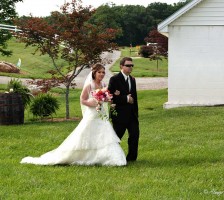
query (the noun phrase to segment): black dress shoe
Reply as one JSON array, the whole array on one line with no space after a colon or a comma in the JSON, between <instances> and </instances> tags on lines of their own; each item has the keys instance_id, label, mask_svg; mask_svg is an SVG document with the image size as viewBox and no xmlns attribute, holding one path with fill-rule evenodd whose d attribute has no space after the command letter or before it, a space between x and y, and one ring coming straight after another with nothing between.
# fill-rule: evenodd
<instances>
[{"instance_id":1,"label":"black dress shoe","mask_svg":"<svg viewBox=\"0 0 224 200\"><path fill-rule=\"evenodd\" d=\"M137 160L135 159L126 158L127 162L133 162Z\"/></svg>"}]
</instances>

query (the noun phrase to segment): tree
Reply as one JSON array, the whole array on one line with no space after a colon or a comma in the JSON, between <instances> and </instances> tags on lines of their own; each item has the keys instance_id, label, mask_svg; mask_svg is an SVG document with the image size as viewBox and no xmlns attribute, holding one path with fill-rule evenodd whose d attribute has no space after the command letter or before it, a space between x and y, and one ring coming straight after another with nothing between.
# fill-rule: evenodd
<instances>
[{"instance_id":1,"label":"tree","mask_svg":"<svg viewBox=\"0 0 224 200\"><path fill-rule=\"evenodd\" d=\"M143 43L143 39L147 33L148 31L148 27L150 24L150 22L146 20L145 15L146 17L145 8L146 7L138 5L136 6L132 5L129 5L121 7L122 19L120 22L123 29L123 37L119 40L123 45L127 45L127 46L131 45L133 46L138 45Z\"/></svg>"},{"instance_id":2,"label":"tree","mask_svg":"<svg viewBox=\"0 0 224 200\"><path fill-rule=\"evenodd\" d=\"M96 11L93 15L90 20L90 22L94 24L95 23L103 23L106 29L107 28L113 28L117 29L121 28L119 21L120 21L121 15L120 11L118 6L114 6L114 5L111 1L111 4L108 3L104 5L99 6L96 10ZM112 3L112 7L111 5Z\"/></svg>"},{"instance_id":3,"label":"tree","mask_svg":"<svg viewBox=\"0 0 224 200\"><path fill-rule=\"evenodd\" d=\"M47 19L35 17L31 17L27 19L17 21L18 28L23 31L18 36L22 41L26 43L26 46L32 45L37 47L36 51L40 49L41 55L48 54L52 61L54 69L51 73L53 78L47 81L47 85L51 84L55 85L63 83L66 88L66 119L69 119L69 90L72 85L72 82L84 68L91 66L91 64L101 61L100 55L104 51L111 51L117 47L112 41L116 36L117 30L109 28L105 29L102 24L93 25L89 23L89 20L95 11L90 6L86 7L83 7L80 0L74 0L70 3L65 3L61 8L61 12L52 12L50 18ZM67 64L67 66L60 65L59 59L63 59Z\"/></svg>"},{"instance_id":4,"label":"tree","mask_svg":"<svg viewBox=\"0 0 224 200\"><path fill-rule=\"evenodd\" d=\"M145 42L149 43L154 44L158 47L161 53L161 55L166 56L167 56L168 52L168 38L160 33L155 29L153 29L153 30L149 32L148 37L144 38Z\"/></svg>"},{"instance_id":5,"label":"tree","mask_svg":"<svg viewBox=\"0 0 224 200\"><path fill-rule=\"evenodd\" d=\"M145 42L147 42L149 47L150 46L151 46L153 51L153 53L148 57L152 60L156 60L157 62L157 71L158 69L158 61L161 60L161 56L167 57L168 53L168 38L165 36L161 34L155 29L151 31L150 31L148 35L149 36L145 38Z\"/></svg>"},{"instance_id":6,"label":"tree","mask_svg":"<svg viewBox=\"0 0 224 200\"><path fill-rule=\"evenodd\" d=\"M11 25L12 23L13 18L17 16L15 9L15 3L23 1L21 0L1 0L0 9L0 24L4 24ZM12 37L11 33L7 30L0 29L0 52L2 56L8 56L12 55L12 51L8 50L7 49L7 41Z\"/></svg>"},{"instance_id":7,"label":"tree","mask_svg":"<svg viewBox=\"0 0 224 200\"><path fill-rule=\"evenodd\" d=\"M150 4L146 7L138 5L125 5L117 6L112 3L108 3L97 8L95 13L91 18L91 23L104 22L105 28L119 28L121 31L119 37L117 37L115 41L121 46L128 46L131 44L132 46L144 44L144 39L149 31L153 30L159 23L171 15L178 10L188 2L191 1L189 0L187 2L181 3L181 2L171 5L171 4L156 2Z\"/></svg>"},{"instance_id":8,"label":"tree","mask_svg":"<svg viewBox=\"0 0 224 200\"><path fill-rule=\"evenodd\" d=\"M117 6L113 3L109 4L109 3L101 6L96 9L96 12L91 19L92 24L93 23L98 22L106 22L104 27L110 27L118 29L122 30L121 31L118 38L117 36L115 41L121 46L129 46L130 44L134 46L136 45L143 44L143 39L147 34L151 27L151 18L150 13L146 12L146 10L144 6L136 5L125 5Z\"/></svg>"}]
</instances>

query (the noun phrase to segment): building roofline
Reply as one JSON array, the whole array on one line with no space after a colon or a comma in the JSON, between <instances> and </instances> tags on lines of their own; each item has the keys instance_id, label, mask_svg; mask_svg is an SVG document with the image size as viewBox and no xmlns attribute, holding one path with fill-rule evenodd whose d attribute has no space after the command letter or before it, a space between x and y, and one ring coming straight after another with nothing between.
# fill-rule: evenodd
<instances>
[{"instance_id":1,"label":"building roofline","mask_svg":"<svg viewBox=\"0 0 224 200\"><path fill-rule=\"evenodd\" d=\"M177 11L170 16L160 23L158 24L158 28L157 28L159 32L168 33L168 27L170 23L171 23L180 17L194 7L199 3L203 1L204 0L193 0L187 4Z\"/></svg>"}]
</instances>

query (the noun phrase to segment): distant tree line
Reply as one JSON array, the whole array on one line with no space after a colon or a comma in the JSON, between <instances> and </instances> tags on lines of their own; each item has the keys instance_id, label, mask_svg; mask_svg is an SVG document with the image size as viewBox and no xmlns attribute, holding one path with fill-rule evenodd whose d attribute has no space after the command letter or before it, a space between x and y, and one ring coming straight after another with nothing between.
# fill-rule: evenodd
<instances>
[{"instance_id":1,"label":"distant tree line","mask_svg":"<svg viewBox=\"0 0 224 200\"><path fill-rule=\"evenodd\" d=\"M132 45L132 46L145 44L144 40L147 36L149 32L156 28L159 23L164 20L178 10L187 3L192 0L187 0L186 2L182 2L171 4L155 2L150 4L146 7L138 5L126 5L118 6L112 3L103 5L97 8L95 14L90 18L91 23L103 23L106 28L112 28L119 29L120 33L115 42L120 46L127 46Z\"/></svg>"},{"instance_id":2,"label":"distant tree line","mask_svg":"<svg viewBox=\"0 0 224 200\"><path fill-rule=\"evenodd\" d=\"M119 33L117 37L114 42L121 46L127 46L132 45L132 46L145 44L145 38L148 36L149 32L156 28L159 23L168 17L179 9L192 0L187 0L184 2L182 2L171 4L155 2L150 4L146 7L138 5L126 5L118 6L112 3L109 3L101 6L96 9L95 12L90 19L89 22L96 25L102 23L105 29L110 28L119 30ZM24 0L1 0L0 9L0 23L5 24L13 24L13 18L17 16L15 9L15 3L23 1ZM12 36L10 32L6 30L0 30L0 54L3 56L9 56L13 53L9 50L7 50L7 42ZM51 16L45 17L48 22L51 22ZM19 18L30 18L27 16L23 16Z\"/></svg>"}]
</instances>

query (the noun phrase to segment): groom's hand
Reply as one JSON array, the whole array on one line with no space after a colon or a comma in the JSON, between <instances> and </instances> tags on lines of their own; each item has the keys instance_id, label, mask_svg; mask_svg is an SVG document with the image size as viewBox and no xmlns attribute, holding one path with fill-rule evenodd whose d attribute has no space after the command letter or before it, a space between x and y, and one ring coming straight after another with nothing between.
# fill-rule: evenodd
<instances>
[{"instance_id":1,"label":"groom's hand","mask_svg":"<svg viewBox=\"0 0 224 200\"><path fill-rule=\"evenodd\" d=\"M132 97L130 93L128 96L128 103L133 104L134 103L134 99Z\"/></svg>"}]
</instances>

